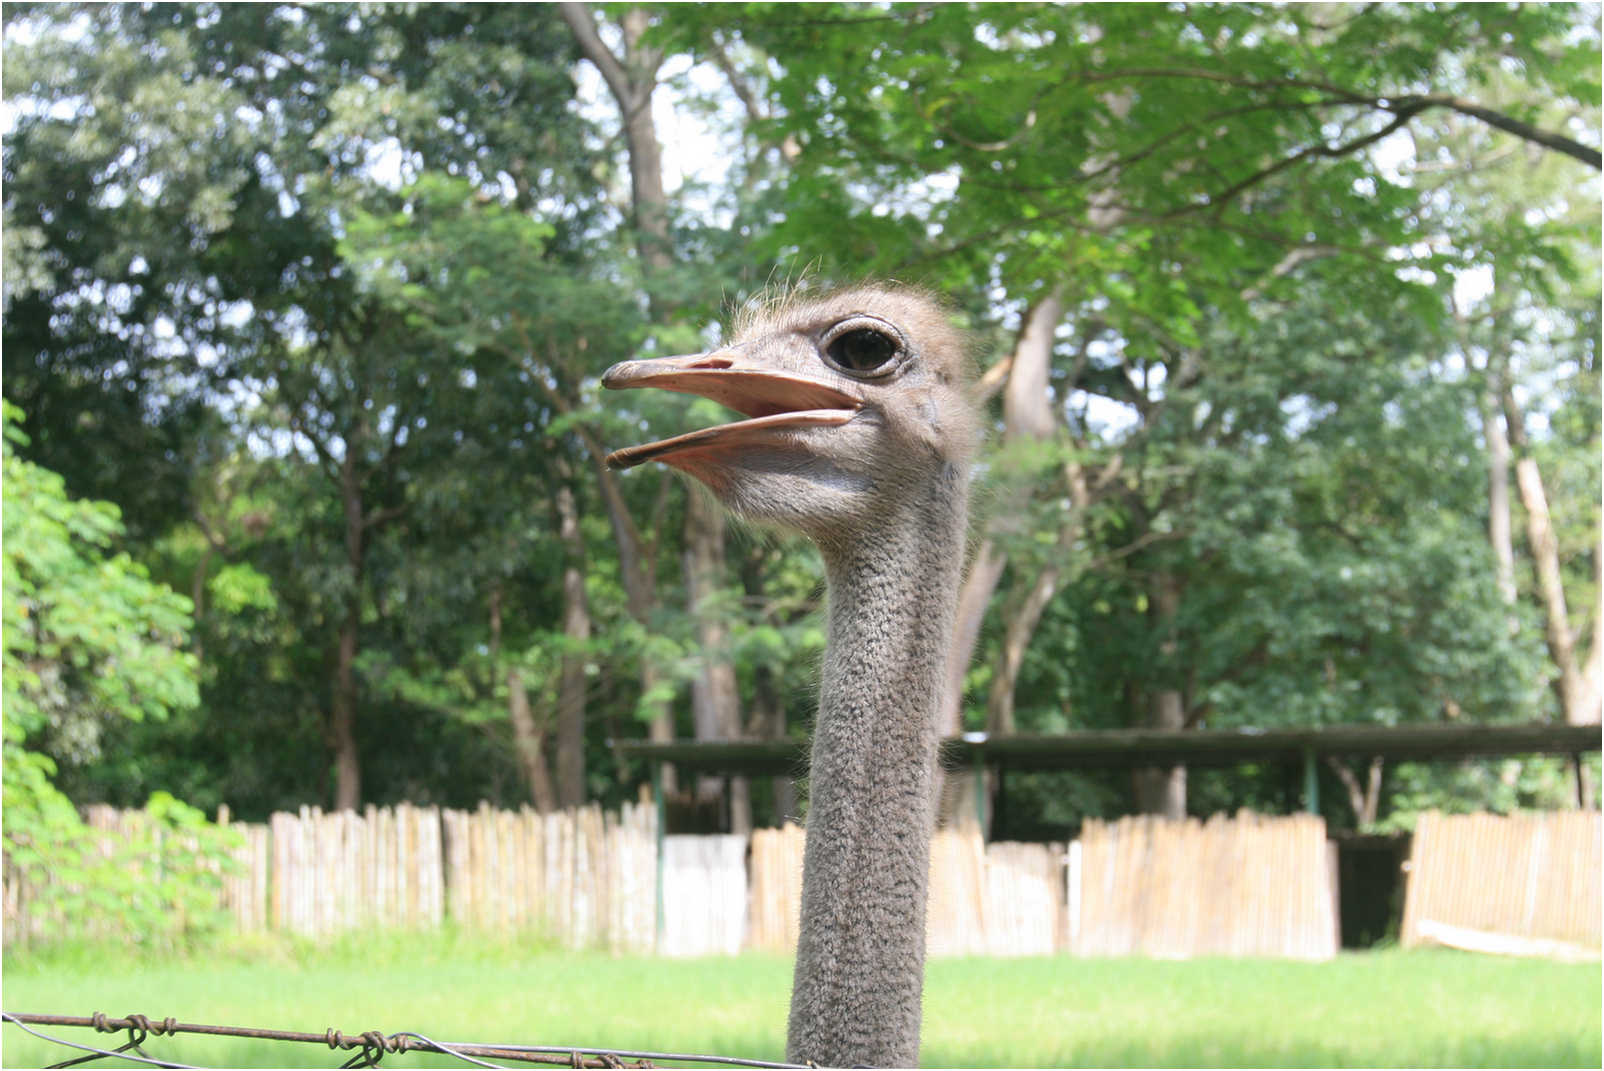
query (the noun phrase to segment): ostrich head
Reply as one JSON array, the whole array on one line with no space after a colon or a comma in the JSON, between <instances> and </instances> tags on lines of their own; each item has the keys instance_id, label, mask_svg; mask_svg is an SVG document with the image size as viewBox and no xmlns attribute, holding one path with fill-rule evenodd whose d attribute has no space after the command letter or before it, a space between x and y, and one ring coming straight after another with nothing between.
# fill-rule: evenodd
<instances>
[{"instance_id":1,"label":"ostrich head","mask_svg":"<svg viewBox=\"0 0 1604 1071\"><path fill-rule=\"evenodd\" d=\"M891 504L966 466L974 445L977 424L965 396L966 344L933 298L908 288L868 285L751 306L738 320L731 342L707 353L618 363L603 374L602 385L613 389L652 387L706 396L741 413L746 419L614 452L606 461L616 469L658 459L701 480L738 516L800 530L822 544L864 533Z\"/></svg>"},{"instance_id":2,"label":"ostrich head","mask_svg":"<svg viewBox=\"0 0 1604 1071\"><path fill-rule=\"evenodd\" d=\"M934 300L912 289L862 285L825 295L758 305L739 321L731 343L704 354L621 363L602 377L609 388L654 387L703 395L740 412L746 419L615 452L606 460L615 468L659 459L701 480L738 515L799 530L820 546L829 590L828 633L810 767L810 796L799 936L787 1049L792 1061L834 1066L909 1066L916 1062L920 1031L928 857L937 748L936 711L940 705L964 545L968 466L978 424L967 395L965 344Z\"/></svg>"}]
</instances>

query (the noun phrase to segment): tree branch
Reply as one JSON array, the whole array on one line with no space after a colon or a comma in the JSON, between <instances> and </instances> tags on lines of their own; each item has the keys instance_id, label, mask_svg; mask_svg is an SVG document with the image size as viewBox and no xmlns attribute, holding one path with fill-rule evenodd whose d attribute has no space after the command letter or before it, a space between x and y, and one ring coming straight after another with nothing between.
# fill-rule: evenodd
<instances>
[{"instance_id":1,"label":"tree branch","mask_svg":"<svg viewBox=\"0 0 1604 1071\"><path fill-rule=\"evenodd\" d=\"M632 98L632 88L626 71L620 61L601 40L592 14L585 3L564 2L557 5L560 13L571 29L584 55L599 71L615 99L621 103Z\"/></svg>"},{"instance_id":2,"label":"tree branch","mask_svg":"<svg viewBox=\"0 0 1604 1071\"><path fill-rule=\"evenodd\" d=\"M760 122L769 119L751 87L735 66L729 55L725 44L715 32L708 36L708 47L709 57L724 76L733 91L742 104L750 122Z\"/></svg>"},{"instance_id":3,"label":"tree branch","mask_svg":"<svg viewBox=\"0 0 1604 1071\"><path fill-rule=\"evenodd\" d=\"M1010 374L1014 358L1011 352L1002 357L977 379L970 391L971 398L976 405L985 405L1000 390Z\"/></svg>"},{"instance_id":4,"label":"tree branch","mask_svg":"<svg viewBox=\"0 0 1604 1071\"><path fill-rule=\"evenodd\" d=\"M1246 191L1284 170L1315 156L1337 158L1348 155L1388 136L1408 123L1426 105L1419 105L1409 109L1401 109L1395 112L1393 121L1377 130L1342 144L1333 146L1322 143L1310 146L1263 168L1216 194L1205 194L1206 200L1193 204L1185 205L1162 214L1157 218L1164 220L1224 206Z\"/></svg>"},{"instance_id":5,"label":"tree branch","mask_svg":"<svg viewBox=\"0 0 1604 1071\"><path fill-rule=\"evenodd\" d=\"M743 106L750 124L766 122L772 117L764 109L758 97L747 80L736 67L728 52L726 44L715 32L709 35L708 51L713 63L720 71ZM770 138L765 143L777 149L785 163L791 163L801 154L801 148L794 135L786 132L777 142Z\"/></svg>"},{"instance_id":6,"label":"tree branch","mask_svg":"<svg viewBox=\"0 0 1604 1071\"><path fill-rule=\"evenodd\" d=\"M1600 151L1555 132L1547 131L1477 103L1448 95L1431 95L1426 97L1404 98L1409 101L1418 101L1426 107L1443 107L1474 118L1522 139L1561 153L1597 169L1604 169L1604 158Z\"/></svg>"},{"instance_id":7,"label":"tree branch","mask_svg":"<svg viewBox=\"0 0 1604 1071\"><path fill-rule=\"evenodd\" d=\"M1256 79L1219 71L1189 68L1119 68L1079 73L1079 81L1089 82L1137 78L1175 78L1203 80L1254 90L1315 90L1329 94L1341 102L1386 110L1407 120L1427 109L1441 107L1472 117L1518 137L1561 153L1597 169L1604 168L1600 151L1553 131L1547 131L1481 104L1448 94L1402 95L1396 97L1363 94L1332 84L1302 79Z\"/></svg>"},{"instance_id":8,"label":"tree branch","mask_svg":"<svg viewBox=\"0 0 1604 1071\"><path fill-rule=\"evenodd\" d=\"M328 478L335 483L339 483L339 466L326 445L316 435L312 434L298 410L292 408L288 418L291 430L311 443L320 465Z\"/></svg>"},{"instance_id":9,"label":"tree branch","mask_svg":"<svg viewBox=\"0 0 1604 1071\"><path fill-rule=\"evenodd\" d=\"M367 513L362 518L361 524L364 531L376 529L404 515L409 507L405 502L397 506L391 506Z\"/></svg>"},{"instance_id":10,"label":"tree branch","mask_svg":"<svg viewBox=\"0 0 1604 1071\"><path fill-rule=\"evenodd\" d=\"M1085 568L1086 572L1103 568L1157 543L1187 538L1191 533L1187 531L1174 531L1162 532L1150 530L1124 546L1101 555L1089 562Z\"/></svg>"},{"instance_id":11,"label":"tree branch","mask_svg":"<svg viewBox=\"0 0 1604 1071\"><path fill-rule=\"evenodd\" d=\"M1262 278L1241 292L1241 298L1246 302L1251 302L1262 296L1264 289L1270 282L1288 275L1301 264L1307 261L1338 254L1342 251L1333 246L1314 244L1296 246L1288 251Z\"/></svg>"}]
</instances>

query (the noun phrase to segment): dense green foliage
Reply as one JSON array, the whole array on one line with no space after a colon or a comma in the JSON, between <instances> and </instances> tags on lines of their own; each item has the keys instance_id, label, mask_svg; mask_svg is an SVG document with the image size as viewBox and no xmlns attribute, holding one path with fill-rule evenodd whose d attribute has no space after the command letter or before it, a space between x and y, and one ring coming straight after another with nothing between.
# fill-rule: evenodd
<instances>
[{"instance_id":1,"label":"dense green foliage","mask_svg":"<svg viewBox=\"0 0 1604 1071\"><path fill-rule=\"evenodd\" d=\"M961 716L991 730L1565 719L1564 680L1598 683L1599 512L1598 11L1575 5L755 5L653 7L626 35L623 7L602 14L655 94L668 177L667 258L644 264L639 166L569 26L551 5L8 5L5 14L5 399L20 409L27 479L7 480L7 555L58 510L79 545L107 550L112 513L61 497L115 503L127 532L96 592L148 616L105 641L158 640L112 657L68 615L29 637L67 676L13 676L12 574L7 573L7 780L87 801L137 805L156 792L252 818L305 803L536 801L556 749L577 747L583 794L613 802L646 778L607 749L665 707L685 737L708 658L733 667L747 732L805 732L820 642L818 559L801 541L740 530L709 560L683 485L661 473L603 474L605 450L717 418L712 403L676 397L599 398L595 378L616 359L702 347L726 309L773 279L885 275L941 289L972 332L991 386L975 535L1005 564L984 607ZM1381 799L1360 800L1348 775L1322 795L1333 823L1402 822L1418 807L1555 805L1571 791L1556 763L1387 771ZM1022 781L1013 805L1056 827L1149 804L1128 778ZM1059 302L1036 430L1022 434L1005 383L1031 314ZM1523 498L1499 508L1489 478L1527 459L1541 476L1551 516L1565 634ZM1282 770L1195 778L1192 810L1285 804ZM1512 405L1525 442L1500 461L1489 438ZM686 605L696 561L722 563L699 608ZM1508 564L1489 526L1502 514L1515 532ZM136 581L189 595L134 596ZM727 625L708 651L707 613Z\"/></svg>"},{"instance_id":2,"label":"dense green foliage","mask_svg":"<svg viewBox=\"0 0 1604 1071\"><path fill-rule=\"evenodd\" d=\"M937 959L930 963L922 1051L929 1067L1596 1066L1600 1052L1597 966L1395 950L1344 956L1324 965L1262 960L1104 961L1060 957L999 960ZM104 960L7 967L8 1010L96 1007L184 1011L186 1020L307 1031L412 1030L446 1041L582 1044L780 1060L791 963L778 956L649 961L543 949L536 943L420 935L407 941L351 939L293 954L281 947L253 945L245 956L195 963L107 965ZM149 1041L152 1056L206 1066L327 1066L329 1053L316 1047L187 1036ZM39 1066L68 1055L7 1027L6 1065ZM451 1066L409 1053L406 1066Z\"/></svg>"},{"instance_id":3,"label":"dense green foliage","mask_svg":"<svg viewBox=\"0 0 1604 1071\"><path fill-rule=\"evenodd\" d=\"M108 939L148 948L169 948L216 930L222 920L219 910L220 877L214 859L230 840L198 811L161 790L152 794L130 835L107 839L85 827L71 801L52 784L58 758L80 764L99 762L111 729L125 721L160 720L198 703L194 658L183 649L190 622L188 601L157 583L123 549L119 510L110 503L69 499L60 477L15 455L14 446L27 445L8 405L4 415L3 477L5 541L3 557L4 685L4 846L8 870L28 882L36 899L27 906L36 922L54 927L52 935Z\"/></svg>"}]
</instances>

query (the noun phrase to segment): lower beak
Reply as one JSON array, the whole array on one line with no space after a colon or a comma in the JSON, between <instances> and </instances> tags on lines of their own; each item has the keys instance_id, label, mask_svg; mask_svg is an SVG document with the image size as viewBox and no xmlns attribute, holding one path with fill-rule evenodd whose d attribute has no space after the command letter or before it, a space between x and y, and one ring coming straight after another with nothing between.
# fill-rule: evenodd
<instances>
[{"instance_id":1,"label":"lower beak","mask_svg":"<svg viewBox=\"0 0 1604 1071\"><path fill-rule=\"evenodd\" d=\"M724 450L760 442L773 443L776 430L844 425L862 408L862 401L832 385L800 374L742 365L734 351L717 351L710 353L623 362L606 370L601 384L610 389L655 388L700 395L740 412L747 419L613 452L605 459L610 468L626 468L689 449Z\"/></svg>"}]
</instances>

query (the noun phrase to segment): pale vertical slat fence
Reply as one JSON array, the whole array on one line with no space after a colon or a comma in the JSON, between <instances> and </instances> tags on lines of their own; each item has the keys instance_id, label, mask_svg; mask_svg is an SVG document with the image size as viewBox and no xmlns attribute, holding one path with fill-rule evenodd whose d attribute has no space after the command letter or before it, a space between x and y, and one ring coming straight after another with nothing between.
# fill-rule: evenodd
<instances>
[{"instance_id":1,"label":"pale vertical slat fence","mask_svg":"<svg viewBox=\"0 0 1604 1071\"><path fill-rule=\"evenodd\" d=\"M669 956L732 955L740 952L746 940L748 889L746 859L748 838L743 835L665 836L662 879L665 926L659 951Z\"/></svg>"},{"instance_id":2,"label":"pale vertical slat fence","mask_svg":"<svg viewBox=\"0 0 1604 1071\"><path fill-rule=\"evenodd\" d=\"M931 846L929 901L927 912L927 952L933 956L982 955L1048 955L1061 948L1065 906L1062 845L997 843L987 846L975 827L937 831ZM747 947L789 953L794 951L798 934L805 835L799 827L789 824L780 830L756 830L752 837L749 892L750 914Z\"/></svg>"},{"instance_id":3,"label":"pale vertical slat fence","mask_svg":"<svg viewBox=\"0 0 1604 1071\"><path fill-rule=\"evenodd\" d=\"M642 803L608 814L593 806L563 813L395 807L332 815L310 808L273 815L267 825L232 824L243 837L232 867L223 867L223 905L242 931L271 929L316 937L352 928L424 929L447 922L504 933L537 932L570 946L683 955L729 954L747 948L788 952L796 946L805 833L795 825L740 836L663 838L664 933L657 934L658 862L655 810ZM1174 823L1148 817L1089 823L1072 845L985 844L974 828L939 831L932 843L928 943L931 955L1272 956L1318 959L1333 955L1338 944L1335 869L1322 822L1314 816L1270 818L1246 814ZM1402 935L1405 945L1432 941L1491 951L1590 959L1600 948L1601 821L1598 812L1562 812L1518 817L1422 815L1415 838ZM6 937L25 940L58 932L62 923L29 909L39 899L7 862L4 893ZM107 836L108 854L143 830L143 816L96 806L85 817ZM127 859L137 876L156 862Z\"/></svg>"},{"instance_id":4,"label":"pale vertical slat fence","mask_svg":"<svg viewBox=\"0 0 1604 1071\"><path fill-rule=\"evenodd\" d=\"M392 809L326 813L316 808L302 808L298 814L274 813L266 827L235 826L246 834L250 873L228 883L224 902L232 904L241 929L266 927L307 936L324 936L364 926L415 930L439 925L444 917L444 898L440 875L443 865L439 809L400 805Z\"/></svg>"},{"instance_id":5,"label":"pale vertical slat fence","mask_svg":"<svg viewBox=\"0 0 1604 1071\"><path fill-rule=\"evenodd\" d=\"M993 956L1047 955L1062 948L1066 909L1064 874L1065 845L999 842L988 846L985 853L987 886L984 903L985 910L986 954Z\"/></svg>"},{"instance_id":6,"label":"pale vertical slat fence","mask_svg":"<svg viewBox=\"0 0 1604 1071\"><path fill-rule=\"evenodd\" d=\"M644 802L633 807L626 806L616 818L608 816L607 837L607 857L615 862L613 879L614 894L604 928L609 950L614 953L649 952L655 947L657 919L657 823L655 806Z\"/></svg>"},{"instance_id":7,"label":"pale vertical slat fence","mask_svg":"<svg viewBox=\"0 0 1604 1071\"><path fill-rule=\"evenodd\" d=\"M986 843L975 825L938 831L931 845L930 908L927 915L927 949L932 956L976 955L993 956L1048 955L1060 950L1066 906L1063 844Z\"/></svg>"},{"instance_id":8,"label":"pale vertical slat fence","mask_svg":"<svg viewBox=\"0 0 1604 1071\"><path fill-rule=\"evenodd\" d=\"M798 942L803 858L805 836L801 826L788 822L782 828L756 829L752 835L749 870L749 911L747 943L749 948L792 954Z\"/></svg>"},{"instance_id":9,"label":"pale vertical slat fence","mask_svg":"<svg viewBox=\"0 0 1604 1071\"><path fill-rule=\"evenodd\" d=\"M243 846L233 854L236 865L223 875L222 907L231 914L240 930L248 933L267 929L270 909L270 837L267 825L247 824L232 826L244 838Z\"/></svg>"},{"instance_id":10,"label":"pale vertical slat fence","mask_svg":"<svg viewBox=\"0 0 1604 1071\"><path fill-rule=\"evenodd\" d=\"M474 812L446 811L440 816L447 846L442 878L448 893L448 917L461 925L504 931L533 930L555 937L570 947L603 946L616 951L650 951L655 937L655 812L650 806L626 804L618 814L604 813L598 805L542 815L527 808L517 812L495 811L484 805Z\"/></svg>"},{"instance_id":11,"label":"pale vertical slat fence","mask_svg":"<svg viewBox=\"0 0 1604 1071\"><path fill-rule=\"evenodd\" d=\"M926 952L932 956L980 955L985 953L987 915L985 904L988 887L986 871L986 847L976 826L938 830L931 844L929 895L926 920Z\"/></svg>"},{"instance_id":12,"label":"pale vertical slat fence","mask_svg":"<svg viewBox=\"0 0 1604 1071\"><path fill-rule=\"evenodd\" d=\"M1513 814L1446 815L1432 811L1420 816L1412 842L1401 936L1403 946L1437 943L1481 951L1578 959L1598 958L1601 946L1601 872L1604 868L1604 821L1596 810Z\"/></svg>"},{"instance_id":13,"label":"pale vertical slat fence","mask_svg":"<svg viewBox=\"0 0 1604 1071\"><path fill-rule=\"evenodd\" d=\"M1338 945L1338 922L1324 822L1316 816L1264 817L1244 812L1233 818L1217 815L1206 822L1134 817L1113 822L1087 821L1080 837L1076 867L1079 885L1073 898L1075 927L1067 946L1074 955L1179 958L1214 955L1324 959L1335 955Z\"/></svg>"}]
</instances>

